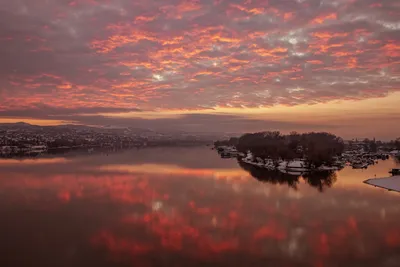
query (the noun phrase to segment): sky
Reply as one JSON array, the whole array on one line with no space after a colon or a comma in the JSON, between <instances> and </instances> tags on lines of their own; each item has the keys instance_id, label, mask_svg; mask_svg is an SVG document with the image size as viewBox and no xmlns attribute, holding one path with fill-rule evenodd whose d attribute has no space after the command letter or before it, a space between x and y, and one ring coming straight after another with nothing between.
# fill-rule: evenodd
<instances>
[{"instance_id":1,"label":"sky","mask_svg":"<svg viewBox=\"0 0 400 267\"><path fill-rule=\"evenodd\" d=\"M250 132L266 130L297 131L327 131L349 138L357 137L396 138L400 129L400 2L396 0L165 0L0 0L0 122L25 122L43 125L72 123L90 125L109 125L143 127L159 130L182 130L196 132Z\"/></svg>"}]
</instances>

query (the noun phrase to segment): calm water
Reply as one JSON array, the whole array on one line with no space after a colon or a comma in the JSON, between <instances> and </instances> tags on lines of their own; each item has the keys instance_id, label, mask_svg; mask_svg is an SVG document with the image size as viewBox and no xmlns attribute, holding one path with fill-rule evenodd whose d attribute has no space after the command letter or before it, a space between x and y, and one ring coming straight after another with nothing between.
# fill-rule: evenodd
<instances>
[{"instance_id":1,"label":"calm water","mask_svg":"<svg viewBox=\"0 0 400 267\"><path fill-rule=\"evenodd\" d=\"M288 267L292 266L343 267L369 266L373 267L400 266L400 194L366 185L361 181L376 176L388 176L388 170L396 165L394 160L383 161L367 170L353 170L348 167L336 174L299 178L264 172L239 166L235 160L223 160L213 151L208 148L170 148L160 149L134 150L116 154L50 158L22 161L0 160L0 266L10 267L39 266L44 267L167 266L267 266Z\"/></svg>"}]
</instances>

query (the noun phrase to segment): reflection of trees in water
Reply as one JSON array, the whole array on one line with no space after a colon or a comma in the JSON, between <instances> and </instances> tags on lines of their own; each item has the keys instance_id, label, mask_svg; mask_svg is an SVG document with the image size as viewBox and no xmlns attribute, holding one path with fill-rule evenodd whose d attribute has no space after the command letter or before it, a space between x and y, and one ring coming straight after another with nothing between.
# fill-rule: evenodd
<instances>
[{"instance_id":1,"label":"reflection of trees in water","mask_svg":"<svg viewBox=\"0 0 400 267\"><path fill-rule=\"evenodd\" d=\"M250 173L253 177L262 182L265 182L273 184L278 184L282 185L286 184L290 187L296 190L298 185L300 181L300 177L302 176L305 181L311 186L317 188L321 193L327 188L331 188L337 179L336 173L332 171L328 171L312 172L301 175L295 175L287 173L283 173L277 170L272 171L258 167L238 161L239 165L245 170Z\"/></svg>"},{"instance_id":2,"label":"reflection of trees in water","mask_svg":"<svg viewBox=\"0 0 400 267\"><path fill-rule=\"evenodd\" d=\"M286 173L283 173L277 170L272 171L264 169L248 164L239 161L239 165L245 170L250 173L253 177L262 182L266 182L274 184L281 184L279 185L286 184L293 189L297 189L297 184L298 186L300 176L291 175Z\"/></svg>"},{"instance_id":3,"label":"reflection of trees in water","mask_svg":"<svg viewBox=\"0 0 400 267\"><path fill-rule=\"evenodd\" d=\"M304 179L310 186L318 188L319 191L322 192L327 188L328 188L332 187L335 182L336 182L337 178L336 172L332 171L320 171L318 172L312 172L304 174L303 177Z\"/></svg>"}]
</instances>

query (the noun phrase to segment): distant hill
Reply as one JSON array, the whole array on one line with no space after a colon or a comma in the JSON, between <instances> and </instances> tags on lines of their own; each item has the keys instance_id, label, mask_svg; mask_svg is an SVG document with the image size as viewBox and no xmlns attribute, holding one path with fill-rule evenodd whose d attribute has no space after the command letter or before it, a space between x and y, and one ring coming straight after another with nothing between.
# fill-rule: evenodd
<instances>
[{"instance_id":1,"label":"distant hill","mask_svg":"<svg viewBox=\"0 0 400 267\"><path fill-rule=\"evenodd\" d=\"M17 123L0 123L0 129L19 129L38 128L42 127L42 126L27 124L29 123L19 122Z\"/></svg>"},{"instance_id":2,"label":"distant hill","mask_svg":"<svg viewBox=\"0 0 400 267\"><path fill-rule=\"evenodd\" d=\"M223 137L240 136L240 134L228 134L209 132L198 132L172 131L158 131L151 129L146 128L128 127L115 126L111 125L101 126L92 126L69 124L53 126L46 126L34 125L22 122L15 123L0 123L0 130L20 130L36 132L42 132L46 131L51 132L65 131L63 132L74 131L88 131L102 133L111 133L122 134L120 133L128 134L143 135L147 136L164 135L180 137L196 136L210 140L216 140Z\"/></svg>"},{"instance_id":3,"label":"distant hill","mask_svg":"<svg viewBox=\"0 0 400 267\"><path fill-rule=\"evenodd\" d=\"M22 122L18 122L16 123L0 123L0 127L20 127L29 126L33 126L33 125L26 123Z\"/></svg>"},{"instance_id":4,"label":"distant hill","mask_svg":"<svg viewBox=\"0 0 400 267\"><path fill-rule=\"evenodd\" d=\"M156 132L150 129L143 128L129 127L114 126L110 125L104 126L97 126L99 127L82 125L69 124L53 126L46 126L34 125L22 122L18 122L16 123L0 123L0 130L14 130L37 131L68 131L72 130L100 132L109 132L120 133L124 132L124 133L128 132L134 134L156 134Z\"/></svg>"},{"instance_id":5,"label":"distant hill","mask_svg":"<svg viewBox=\"0 0 400 267\"><path fill-rule=\"evenodd\" d=\"M23 122L19 122L15 123L0 123L0 129L3 128L13 129L24 128L65 128L89 128L91 127L80 125L66 125L48 126L34 125Z\"/></svg>"}]
</instances>

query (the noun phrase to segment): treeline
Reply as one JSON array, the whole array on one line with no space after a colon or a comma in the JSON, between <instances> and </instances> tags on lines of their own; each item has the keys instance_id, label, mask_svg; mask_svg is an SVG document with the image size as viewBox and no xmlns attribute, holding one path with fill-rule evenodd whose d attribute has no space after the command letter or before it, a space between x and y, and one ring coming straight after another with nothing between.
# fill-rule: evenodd
<instances>
[{"instance_id":1,"label":"treeline","mask_svg":"<svg viewBox=\"0 0 400 267\"><path fill-rule=\"evenodd\" d=\"M396 139L389 142L390 145L398 150L400 150L400 137Z\"/></svg>"},{"instance_id":2,"label":"treeline","mask_svg":"<svg viewBox=\"0 0 400 267\"><path fill-rule=\"evenodd\" d=\"M237 146L239 139L238 137L232 137L228 140L222 140L214 142L214 146L216 147L223 146Z\"/></svg>"},{"instance_id":3,"label":"treeline","mask_svg":"<svg viewBox=\"0 0 400 267\"><path fill-rule=\"evenodd\" d=\"M374 152L378 152L378 148L383 151L389 152L394 149L400 150L400 138L386 142L378 140L373 139L373 141L367 138L361 141L357 140L352 140L348 141L348 145L351 149L352 148L356 145L356 146L361 142L364 149L364 151Z\"/></svg>"},{"instance_id":4,"label":"treeline","mask_svg":"<svg viewBox=\"0 0 400 267\"><path fill-rule=\"evenodd\" d=\"M238 151L245 153L248 151L252 152L254 156L262 158L269 158L275 160L281 159L290 160L304 157L309 163L314 165L317 167L323 164L328 164L333 162L334 157L341 154L344 150L345 146L343 141L341 138L329 133L323 132L313 132L300 134L300 133L295 132L285 135L276 130L272 132L261 132L245 134L235 140L235 138L222 142L216 142L215 145L225 144L226 145L232 145L236 147Z\"/></svg>"}]
</instances>

